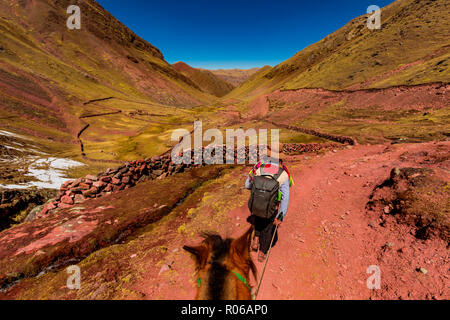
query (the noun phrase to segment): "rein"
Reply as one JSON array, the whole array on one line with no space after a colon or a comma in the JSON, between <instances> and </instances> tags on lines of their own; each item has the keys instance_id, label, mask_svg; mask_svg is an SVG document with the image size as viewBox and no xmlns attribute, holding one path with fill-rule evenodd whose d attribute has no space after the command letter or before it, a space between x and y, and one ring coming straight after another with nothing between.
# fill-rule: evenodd
<instances>
[{"instance_id":1,"label":"rein","mask_svg":"<svg viewBox=\"0 0 450 320\"><path fill-rule=\"evenodd\" d=\"M252 296L252 300L256 300L256 296L252 289L248 284L245 278L238 273L239 272L234 271L233 272L240 281L244 283L244 284L249 290Z\"/></svg>"}]
</instances>

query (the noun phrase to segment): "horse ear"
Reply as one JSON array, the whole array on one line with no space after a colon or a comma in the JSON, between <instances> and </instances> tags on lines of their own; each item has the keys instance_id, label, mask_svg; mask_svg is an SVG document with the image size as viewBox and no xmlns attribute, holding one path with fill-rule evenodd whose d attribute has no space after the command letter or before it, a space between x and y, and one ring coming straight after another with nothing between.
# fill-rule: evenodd
<instances>
[{"instance_id":1,"label":"horse ear","mask_svg":"<svg viewBox=\"0 0 450 320\"><path fill-rule=\"evenodd\" d=\"M234 240L233 241L231 245L240 256L245 259L250 259L250 248L254 229L252 225L242 236Z\"/></svg>"},{"instance_id":2,"label":"horse ear","mask_svg":"<svg viewBox=\"0 0 450 320\"><path fill-rule=\"evenodd\" d=\"M183 246L183 249L190 253L191 253L195 260L197 269L198 268L203 268L206 263L208 253L208 249L204 246L198 246L194 247L188 246L184 245L186 246Z\"/></svg>"}]
</instances>

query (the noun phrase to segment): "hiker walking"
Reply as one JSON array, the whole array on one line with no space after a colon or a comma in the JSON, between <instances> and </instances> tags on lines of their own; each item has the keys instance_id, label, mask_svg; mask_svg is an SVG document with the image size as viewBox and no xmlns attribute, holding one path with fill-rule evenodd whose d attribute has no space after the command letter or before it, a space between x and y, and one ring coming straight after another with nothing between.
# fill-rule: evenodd
<instances>
[{"instance_id":1,"label":"hiker walking","mask_svg":"<svg viewBox=\"0 0 450 320\"><path fill-rule=\"evenodd\" d=\"M248 204L249 209L251 213L247 220L250 223L255 226L255 233L252 245L252 250L257 252L259 248L258 261L263 262L269 249L273 237L273 247L277 241L276 226L280 226L286 215L289 204L289 189L293 182L288 170L281 159L279 160L269 157L264 163L260 162L253 167L245 183L245 187L251 190L251 195Z\"/></svg>"}]
</instances>

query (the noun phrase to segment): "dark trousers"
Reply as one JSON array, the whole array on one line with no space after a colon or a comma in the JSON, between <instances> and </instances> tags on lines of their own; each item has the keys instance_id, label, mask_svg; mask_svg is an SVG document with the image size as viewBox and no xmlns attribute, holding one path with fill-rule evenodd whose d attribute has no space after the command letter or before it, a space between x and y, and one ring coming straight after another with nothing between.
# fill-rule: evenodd
<instances>
[{"instance_id":1,"label":"dark trousers","mask_svg":"<svg viewBox=\"0 0 450 320\"><path fill-rule=\"evenodd\" d=\"M255 236L259 237L259 242L260 246L259 248L265 255L268 251L275 231L275 227L273 224L276 214L272 218L266 219L253 215L249 216L247 220L250 223L255 227ZM278 237L277 232L276 232L272 246L272 247L276 244Z\"/></svg>"}]
</instances>

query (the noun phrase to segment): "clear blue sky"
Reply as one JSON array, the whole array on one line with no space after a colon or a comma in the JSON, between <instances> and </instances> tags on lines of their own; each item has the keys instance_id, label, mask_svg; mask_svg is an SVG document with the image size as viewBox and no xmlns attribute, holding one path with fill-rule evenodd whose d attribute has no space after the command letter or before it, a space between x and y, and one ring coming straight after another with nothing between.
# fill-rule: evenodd
<instances>
[{"instance_id":1,"label":"clear blue sky","mask_svg":"<svg viewBox=\"0 0 450 320\"><path fill-rule=\"evenodd\" d=\"M102 6L137 34L160 49L168 63L183 61L194 67L213 69L224 68L248 68L268 65L275 66L309 45L318 41L339 28L355 17L365 14L368 6L373 4L384 7L394 0L316 0L312 1L292 0L190 0L183 1L168 0L97 0Z\"/></svg>"}]
</instances>

